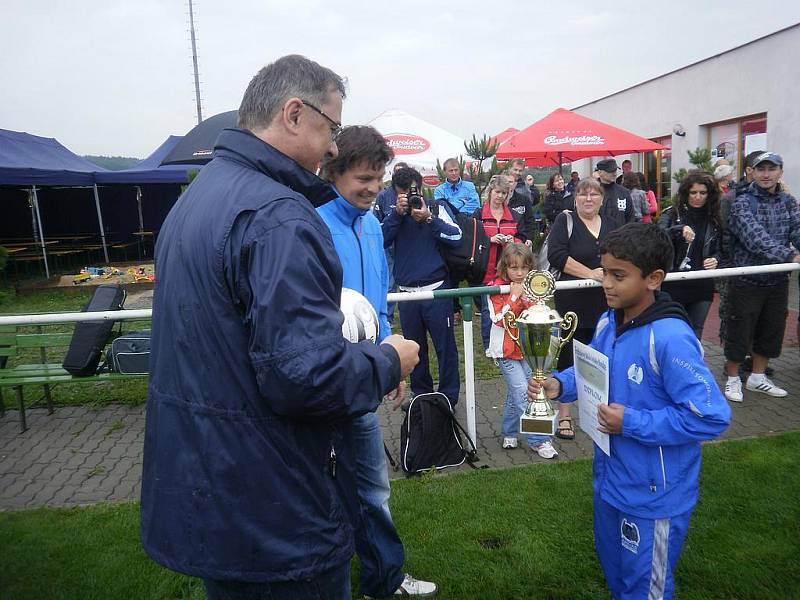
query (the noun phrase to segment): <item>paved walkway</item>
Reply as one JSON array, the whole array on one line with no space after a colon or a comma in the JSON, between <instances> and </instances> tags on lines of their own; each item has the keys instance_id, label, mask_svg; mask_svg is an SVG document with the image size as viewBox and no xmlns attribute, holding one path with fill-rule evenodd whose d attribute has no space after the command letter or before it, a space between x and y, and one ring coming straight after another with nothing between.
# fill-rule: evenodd
<instances>
[{"instance_id":1,"label":"paved walkway","mask_svg":"<svg viewBox=\"0 0 800 600\"><path fill-rule=\"evenodd\" d=\"M112 406L98 410L81 407L58 408L54 415L47 415L46 409L31 409L28 413L29 430L19 434L17 411L8 410L0 422L0 511L47 506L70 506L105 501L134 500L139 498L145 407ZM787 345L781 358L772 362L776 372L775 381L790 391L788 398L776 399L745 391L745 402L733 406L734 420L724 438L756 436L800 428L800 373L797 347ZM544 461L534 453L524 449L505 451L500 448L499 433L505 388L502 378L476 382L478 447L481 463L496 468ZM560 461L591 456L592 442L580 430L575 441L556 440ZM394 456L398 455L402 412L393 412L382 406L380 410L386 442ZM722 356L718 347L706 342L706 359L721 383ZM456 410L461 422L466 423L463 397ZM392 477L402 477L402 472L393 472Z\"/></svg>"}]
</instances>

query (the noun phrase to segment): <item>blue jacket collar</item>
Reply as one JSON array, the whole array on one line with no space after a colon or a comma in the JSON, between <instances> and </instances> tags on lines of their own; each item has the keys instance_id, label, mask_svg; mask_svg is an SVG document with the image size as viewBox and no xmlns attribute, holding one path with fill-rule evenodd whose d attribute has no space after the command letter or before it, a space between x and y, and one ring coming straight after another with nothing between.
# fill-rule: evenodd
<instances>
[{"instance_id":1,"label":"blue jacket collar","mask_svg":"<svg viewBox=\"0 0 800 600\"><path fill-rule=\"evenodd\" d=\"M331 186L301 166L294 160L258 138L248 130L231 128L222 130L215 144L214 157L225 157L244 163L305 197L316 207L328 202L336 197L336 193Z\"/></svg>"},{"instance_id":2,"label":"blue jacket collar","mask_svg":"<svg viewBox=\"0 0 800 600\"><path fill-rule=\"evenodd\" d=\"M332 202L332 206L334 209L334 216L349 226L353 221L353 220L366 214L368 210L357 208L351 204L332 186L337 195Z\"/></svg>"}]
</instances>

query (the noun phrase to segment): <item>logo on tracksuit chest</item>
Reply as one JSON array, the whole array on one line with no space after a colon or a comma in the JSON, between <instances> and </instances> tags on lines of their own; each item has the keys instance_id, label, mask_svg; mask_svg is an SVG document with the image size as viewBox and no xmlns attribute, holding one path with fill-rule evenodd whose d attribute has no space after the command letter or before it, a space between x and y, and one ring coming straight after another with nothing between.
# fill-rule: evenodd
<instances>
[{"instance_id":1,"label":"logo on tracksuit chest","mask_svg":"<svg viewBox=\"0 0 800 600\"><path fill-rule=\"evenodd\" d=\"M643 370L640 366L633 362L628 369L627 373L628 379L638 385L642 383L643 379Z\"/></svg>"},{"instance_id":2,"label":"logo on tracksuit chest","mask_svg":"<svg viewBox=\"0 0 800 600\"><path fill-rule=\"evenodd\" d=\"M618 210L623 211L625 211L627 207L627 199L625 198L617 198L617 202Z\"/></svg>"},{"instance_id":3,"label":"logo on tracksuit chest","mask_svg":"<svg viewBox=\"0 0 800 600\"><path fill-rule=\"evenodd\" d=\"M622 547L638 555L638 548L640 541L640 535L638 527L635 522L630 522L626 519L624 517L620 525L621 539Z\"/></svg>"}]
</instances>

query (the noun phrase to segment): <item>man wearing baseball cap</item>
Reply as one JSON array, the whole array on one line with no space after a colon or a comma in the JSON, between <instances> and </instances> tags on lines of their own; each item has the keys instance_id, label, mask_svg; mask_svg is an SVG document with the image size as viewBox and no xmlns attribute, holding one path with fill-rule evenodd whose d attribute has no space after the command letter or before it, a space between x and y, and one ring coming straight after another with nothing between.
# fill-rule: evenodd
<instances>
[{"instance_id":1,"label":"man wearing baseball cap","mask_svg":"<svg viewBox=\"0 0 800 600\"><path fill-rule=\"evenodd\" d=\"M618 166L614 158L608 158L598 162L596 166L597 175L604 191L604 199L600 211L600 217L611 225L609 231L635 220L635 215L630 192L624 187L616 183Z\"/></svg>"},{"instance_id":2,"label":"man wearing baseball cap","mask_svg":"<svg viewBox=\"0 0 800 600\"><path fill-rule=\"evenodd\" d=\"M788 273L773 273L761 275L750 275L731 278L728 294L728 310L724 351L726 360L725 368L728 378L725 387L725 395L729 401L743 402L743 393L739 370L747 352L751 349L753 369L745 384L746 389L773 397L784 397L788 393L767 378L765 374L769 359L778 357L781 353L788 305ZM753 181L744 193L738 195L732 203L727 223L731 234L731 252L733 266L751 266L793 262L800 262L800 210L795 199L783 190L780 182L783 172L783 160L777 153L763 152L752 159Z\"/></svg>"}]
</instances>

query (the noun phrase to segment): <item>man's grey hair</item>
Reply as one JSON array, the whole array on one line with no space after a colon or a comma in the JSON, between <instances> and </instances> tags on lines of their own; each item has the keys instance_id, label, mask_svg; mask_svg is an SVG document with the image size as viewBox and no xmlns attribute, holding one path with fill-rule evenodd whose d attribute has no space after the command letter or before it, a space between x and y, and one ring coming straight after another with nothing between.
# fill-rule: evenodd
<instances>
[{"instance_id":1,"label":"man's grey hair","mask_svg":"<svg viewBox=\"0 0 800 600\"><path fill-rule=\"evenodd\" d=\"M254 131L267 128L289 98L296 97L307 101L319 107L328 102L330 93L339 91L343 99L346 95L344 80L333 71L299 55L287 55L264 67L252 78L244 94L238 113L238 127Z\"/></svg>"},{"instance_id":2,"label":"man's grey hair","mask_svg":"<svg viewBox=\"0 0 800 600\"><path fill-rule=\"evenodd\" d=\"M448 165L452 164L457 166L460 164L459 163L458 159L454 158L450 158L446 159L442 165L444 169L448 169Z\"/></svg>"}]
</instances>

